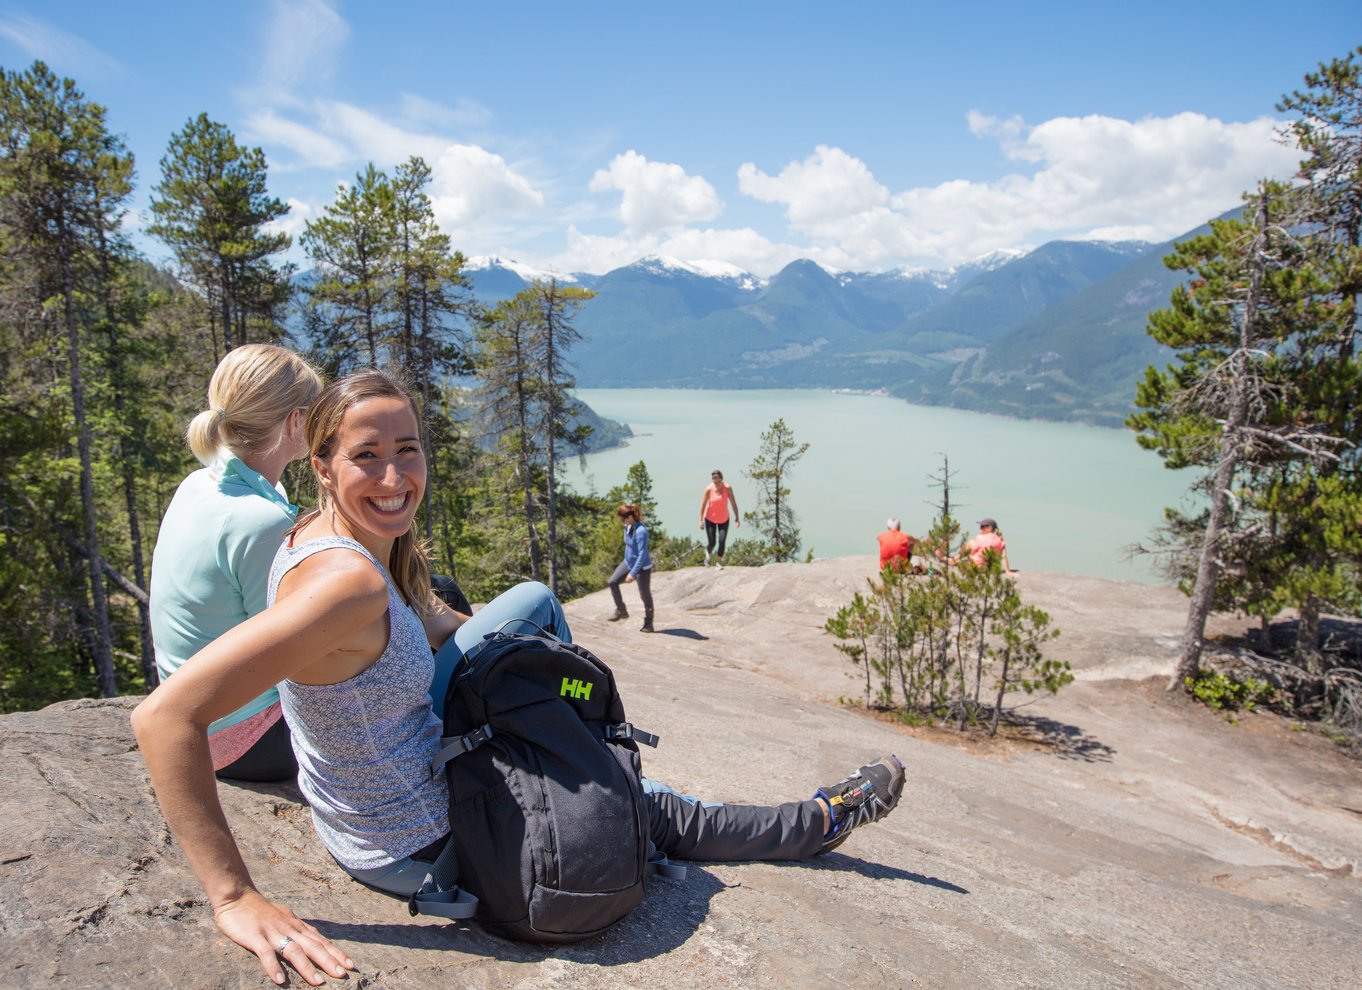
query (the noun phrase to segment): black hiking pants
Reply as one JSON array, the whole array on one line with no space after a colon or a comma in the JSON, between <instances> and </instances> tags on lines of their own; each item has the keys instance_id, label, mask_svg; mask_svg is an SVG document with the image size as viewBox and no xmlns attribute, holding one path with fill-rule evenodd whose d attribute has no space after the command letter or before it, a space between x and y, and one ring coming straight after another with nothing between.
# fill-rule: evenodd
<instances>
[{"instance_id":1,"label":"black hiking pants","mask_svg":"<svg viewBox=\"0 0 1362 990\"><path fill-rule=\"evenodd\" d=\"M653 780L644 778L645 796L650 815L650 838L657 849L670 858L696 861L795 860L809 858L821 849L825 838L823 805L814 799L771 806L759 806L705 802L689 795L680 794Z\"/></svg>"}]
</instances>

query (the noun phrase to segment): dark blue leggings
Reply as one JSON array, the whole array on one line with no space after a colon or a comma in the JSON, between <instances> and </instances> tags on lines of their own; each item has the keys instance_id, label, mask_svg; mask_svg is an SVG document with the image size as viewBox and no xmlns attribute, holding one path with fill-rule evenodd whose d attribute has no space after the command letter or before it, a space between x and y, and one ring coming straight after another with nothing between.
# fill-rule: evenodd
<instances>
[{"instance_id":1,"label":"dark blue leggings","mask_svg":"<svg viewBox=\"0 0 1362 990\"><path fill-rule=\"evenodd\" d=\"M715 553L718 558L722 558L724 554L726 539L729 527L729 522L715 523L709 520L705 520L705 525L708 544L707 549L708 553ZM716 535L717 537L717 554L716 551Z\"/></svg>"}]
</instances>

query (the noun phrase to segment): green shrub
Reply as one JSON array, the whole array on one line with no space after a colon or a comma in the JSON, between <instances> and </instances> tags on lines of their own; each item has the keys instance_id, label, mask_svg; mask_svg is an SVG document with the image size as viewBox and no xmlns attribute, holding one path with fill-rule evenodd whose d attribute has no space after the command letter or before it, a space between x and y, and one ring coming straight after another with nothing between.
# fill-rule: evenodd
<instances>
[{"instance_id":1,"label":"green shrub","mask_svg":"<svg viewBox=\"0 0 1362 990\"><path fill-rule=\"evenodd\" d=\"M1194 698L1213 710L1223 712L1252 711L1260 704L1270 700L1273 692L1270 684L1251 678L1241 682L1220 672L1203 671L1198 676L1185 678L1186 688Z\"/></svg>"}]
</instances>

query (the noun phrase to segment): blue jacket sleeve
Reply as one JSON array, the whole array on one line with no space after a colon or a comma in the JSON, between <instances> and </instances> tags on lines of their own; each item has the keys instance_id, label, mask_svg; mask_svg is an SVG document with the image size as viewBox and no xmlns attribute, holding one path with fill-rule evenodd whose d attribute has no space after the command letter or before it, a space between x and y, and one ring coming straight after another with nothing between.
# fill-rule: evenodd
<instances>
[{"instance_id":1,"label":"blue jacket sleeve","mask_svg":"<svg viewBox=\"0 0 1362 990\"><path fill-rule=\"evenodd\" d=\"M631 577L637 577L640 570L651 567L652 563L649 550L648 530L643 524L636 524L633 528L632 540L633 544L633 561L630 572Z\"/></svg>"}]
</instances>

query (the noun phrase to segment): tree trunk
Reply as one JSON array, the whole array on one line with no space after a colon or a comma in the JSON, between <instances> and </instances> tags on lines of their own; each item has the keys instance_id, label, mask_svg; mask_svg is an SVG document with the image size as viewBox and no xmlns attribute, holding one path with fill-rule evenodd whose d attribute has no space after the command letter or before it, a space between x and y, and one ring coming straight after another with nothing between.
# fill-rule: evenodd
<instances>
[{"instance_id":1,"label":"tree trunk","mask_svg":"<svg viewBox=\"0 0 1362 990\"><path fill-rule=\"evenodd\" d=\"M523 497L523 509L526 523L531 572L531 580L540 581L541 561L537 530L534 519L532 473L533 467L527 391L528 385L524 371L525 365L522 347L523 340L516 342L516 378L513 384L516 390L517 412L517 424L519 432L519 471Z\"/></svg>"},{"instance_id":2,"label":"tree trunk","mask_svg":"<svg viewBox=\"0 0 1362 990\"><path fill-rule=\"evenodd\" d=\"M222 288L222 296L220 303L223 337L224 351L231 351L236 345L232 331L231 308L225 279Z\"/></svg>"},{"instance_id":3,"label":"tree trunk","mask_svg":"<svg viewBox=\"0 0 1362 990\"><path fill-rule=\"evenodd\" d=\"M418 372L423 417L427 424L431 423L433 362L430 328L429 296L423 291L421 297L420 341L419 360L415 362ZM426 542L431 543L433 538L433 520L431 492L440 482L430 439L429 425L423 432L427 463L432 467L431 482L425 493L425 516L424 525ZM410 348L411 330L409 325L406 331ZM410 320L410 303L407 304L407 313Z\"/></svg>"},{"instance_id":4,"label":"tree trunk","mask_svg":"<svg viewBox=\"0 0 1362 990\"><path fill-rule=\"evenodd\" d=\"M1220 568L1220 536L1228 514L1230 490L1241 458L1241 430L1248 418L1248 365L1250 350L1254 343L1255 326L1263 275L1263 262L1260 256L1267 229L1266 203L1260 198L1255 219L1257 231L1249 248L1249 288L1242 315L1238 345L1232 357L1231 393L1212 490L1210 515L1202 546L1179 659L1167 685L1168 690L1177 689L1199 673L1206 623L1211 609Z\"/></svg>"},{"instance_id":5,"label":"tree trunk","mask_svg":"<svg viewBox=\"0 0 1362 990\"><path fill-rule=\"evenodd\" d=\"M1008 649L1003 655L999 683L989 729L990 738L996 736L998 726L1004 698L1008 682L1011 653Z\"/></svg>"},{"instance_id":6,"label":"tree trunk","mask_svg":"<svg viewBox=\"0 0 1362 990\"><path fill-rule=\"evenodd\" d=\"M78 451L81 468L80 488L89 558L87 562L92 599L93 659L100 691L105 698L118 694L113 662L112 635L103 576L103 558L100 550L94 489L89 425L86 418L81 373L78 323L76 318L72 264L68 250L64 249L62 260L63 293L73 411L78 431Z\"/></svg>"},{"instance_id":7,"label":"tree trunk","mask_svg":"<svg viewBox=\"0 0 1362 990\"><path fill-rule=\"evenodd\" d=\"M1215 586L1219 573L1219 548L1220 536L1228 510L1229 491L1239 459L1237 447L1228 437L1217 466L1210 515L1201 550L1196 578L1183 635L1179 660L1167 685L1168 691L1182 687L1188 678L1194 678L1199 674L1205 628L1213 602Z\"/></svg>"},{"instance_id":8,"label":"tree trunk","mask_svg":"<svg viewBox=\"0 0 1362 990\"><path fill-rule=\"evenodd\" d=\"M1325 672L1324 658L1320 646L1320 601L1315 595L1309 594L1300 606L1295 648L1296 658L1312 677L1322 677Z\"/></svg>"},{"instance_id":9,"label":"tree trunk","mask_svg":"<svg viewBox=\"0 0 1362 990\"><path fill-rule=\"evenodd\" d=\"M553 293L557 284L551 284L545 302L545 325L546 343L544 376L546 388L546 398L547 440L546 444L547 530L548 543L547 564L548 586L555 596L558 592L557 571L556 441L559 422L559 411L557 405L557 391L558 372L555 350L555 321Z\"/></svg>"},{"instance_id":10,"label":"tree trunk","mask_svg":"<svg viewBox=\"0 0 1362 990\"><path fill-rule=\"evenodd\" d=\"M117 451L122 477L125 506L128 522L135 585L140 589L147 589L143 541L136 495L136 480L132 458L124 443L127 422L127 389L124 376L117 310L112 297L113 280L109 262L109 246L102 228L99 232L101 277L103 281L103 295L109 342L110 373L114 403L120 428ZM159 682L159 675L155 660L149 616L149 606L144 595L138 602L139 624L139 653L145 686L149 693Z\"/></svg>"}]
</instances>

